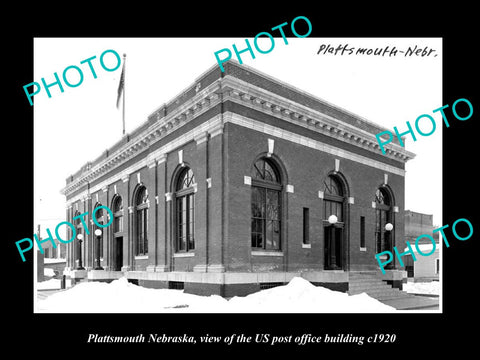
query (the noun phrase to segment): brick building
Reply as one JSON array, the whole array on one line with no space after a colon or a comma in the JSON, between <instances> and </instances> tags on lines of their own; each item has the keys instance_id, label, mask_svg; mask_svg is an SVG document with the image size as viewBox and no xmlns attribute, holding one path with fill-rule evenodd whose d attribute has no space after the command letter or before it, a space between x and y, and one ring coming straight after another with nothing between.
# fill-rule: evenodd
<instances>
[{"instance_id":1,"label":"brick building","mask_svg":"<svg viewBox=\"0 0 480 360\"><path fill-rule=\"evenodd\" d=\"M404 262L408 277L412 277L417 281L439 280L440 266L440 253L439 232L433 233L434 229L440 226L433 226L433 215L420 213L409 210L405 210L405 240L410 242L414 251L416 261L414 261L411 255L405 256ZM418 246L424 254L434 251L430 256L421 256L416 249L415 243L417 238L424 234L431 235L435 242L435 250L433 250L433 243L427 238L421 238L418 242Z\"/></svg>"},{"instance_id":2,"label":"brick building","mask_svg":"<svg viewBox=\"0 0 480 360\"><path fill-rule=\"evenodd\" d=\"M375 253L396 247L404 249L404 190L405 162L415 156L395 142L389 143L386 156L381 153L374 135L386 129L249 67L230 61L222 73L217 65L211 67L175 98L152 113L142 125L67 179L63 192L67 201L66 220L75 223L84 240L69 243L65 274L73 279L108 280L124 276L142 286L180 288L196 294L244 295L264 287L287 282L294 276L302 276L313 283L344 291L348 290L349 274L353 271L378 271ZM112 209L113 220L100 210L96 212L97 221L112 222L99 237L93 235L96 226L89 215L101 204ZM383 279L399 287L406 273L394 262ZM89 234L74 217L84 212ZM385 230L386 223L393 224L393 230Z\"/></svg>"}]
</instances>

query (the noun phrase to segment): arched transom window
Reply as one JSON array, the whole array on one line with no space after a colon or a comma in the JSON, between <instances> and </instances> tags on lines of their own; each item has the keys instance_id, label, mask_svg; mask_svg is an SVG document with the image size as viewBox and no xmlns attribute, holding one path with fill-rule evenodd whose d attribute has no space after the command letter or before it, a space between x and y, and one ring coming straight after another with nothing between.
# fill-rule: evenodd
<instances>
[{"instance_id":1,"label":"arched transom window","mask_svg":"<svg viewBox=\"0 0 480 360\"><path fill-rule=\"evenodd\" d=\"M377 252L390 251L393 249L392 244L393 235L392 234L392 230L387 230L385 226L389 223L393 224L393 200L389 192L386 188L381 187L376 190L375 195L375 210L376 214L375 231L375 235Z\"/></svg>"}]
</instances>

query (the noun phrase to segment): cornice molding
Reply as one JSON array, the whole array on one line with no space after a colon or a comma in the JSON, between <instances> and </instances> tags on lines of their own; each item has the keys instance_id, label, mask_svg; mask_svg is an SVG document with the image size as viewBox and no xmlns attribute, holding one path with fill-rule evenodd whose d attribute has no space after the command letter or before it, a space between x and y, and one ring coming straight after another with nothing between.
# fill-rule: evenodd
<instances>
[{"instance_id":1,"label":"cornice molding","mask_svg":"<svg viewBox=\"0 0 480 360\"><path fill-rule=\"evenodd\" d=\"M227 75L223 81L222 87L224 91L224 101L228 99L232 101L259 111L278 117L289 122L329 136L368 150L374 153L382 155L395 160L405 162L415 157L415 154L406 150L398 144L391 143L383 147L386 149L386 155L382 154L375 135L345 122L327 115L303 105L292 101L259 87L234 77ZM359 118L359 122L364 120Z\"/></svg>"},{"instance_id":2,"label":"cornice molding","mask_svg":"<svg viewBox=\"0 0 480 360\"><path fill-rule=\"evenodd\" d=\"M170 113L165 116L165 106L160 107L149 116L147 122L152 124L133 137L130 141L121 146L106 158L96 164L88 163L84 172L74 179L61 190L62 194L67 196L73 193L86 184L92 182L120 166L133 157L146 151L150 146L218 104L229 100L289 122L370 151L377 154L382 153L374 135L364 130L298 103L285 98L272 92L229 75L216 80ZM407 161L416 156L399 145L391 143L386 146L386 157L403 162ZM214 136L222 132L224 123L216 121L216 129L201 124L197 128L209 128L209 136ZM155 155L149 155L148 160L142 159L140 163L153 166L156 156L160 156L156 150ZM283 129L279 127L271 134L281 133ZM203 138L207 134L197 133L197 137ZM124 170L122 173L124 177L129 175ZM164 145L165 150L170 147Z\"/></svg>"},{"instance_id":3,"label":"cornice molding","mask_svg":"<svg viewBox=\"0 0 480 360\"><path fill-rule=\"evenodd\" d=\"M161 119L162 107L149 116L150 119L154 118L157 119L154 123L100 162L94 165L89 162L84 173L79 176L61 190L62 195L66 195L70 194L89 182L91 182L108 172L113 170L131 158L147 150L149 146L153 144L184 125L186 123L197 117L220 102L220 97L217 92L220 90L220 80L217 80L202 91L198 92L194 97L165 117Z\"/></svg>"}]
</instances>

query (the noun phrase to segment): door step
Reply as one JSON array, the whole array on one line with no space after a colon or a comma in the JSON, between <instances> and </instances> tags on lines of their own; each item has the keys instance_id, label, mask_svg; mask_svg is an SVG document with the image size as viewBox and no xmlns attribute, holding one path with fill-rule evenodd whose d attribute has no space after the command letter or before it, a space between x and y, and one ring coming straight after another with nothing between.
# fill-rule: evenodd
<instances>
[{"instance_id":1,"label":"door step","mask_svg":"<svg viewBox=\"0 0 480 360\"><path fill-rule=\"evenodd\" d=\"M349 272L349 284L348 295L355 295L365 293L371 297L376 299L381 302L400 310L427 309L438 309L438 299L425 298L409 294L397 288L394 288L381 279L379 273L373 272Z\"/></svg>"}]
</instances>

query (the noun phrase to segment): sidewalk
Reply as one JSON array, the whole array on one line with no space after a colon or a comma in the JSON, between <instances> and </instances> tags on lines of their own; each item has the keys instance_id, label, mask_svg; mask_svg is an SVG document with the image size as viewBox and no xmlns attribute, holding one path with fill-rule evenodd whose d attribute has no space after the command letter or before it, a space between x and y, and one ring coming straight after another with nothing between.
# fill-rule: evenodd
<instances>
[{"instance_id":1,"label":"sidewalk","mask_svg":"<svg viewBox=\"0 0 480 360\"><path fill-rule=\"evenodd\" d=\"M439 310L439 298L430 297L414 295L409 294L409 296L402 298L389 299L383 300L378 300L385 304L393 307L399 310Z\"/></svg>"},{"instance_id":2,"label":"sidewalk","mask_svg":"<svg viewBox=\"0 0 480 360\"><path fill-rule=\"evenodd\" d=\"M37 300L43 300L52 295L58 292L65 291L65 289L37 289Z\"/></svg>"}]
</instances>

